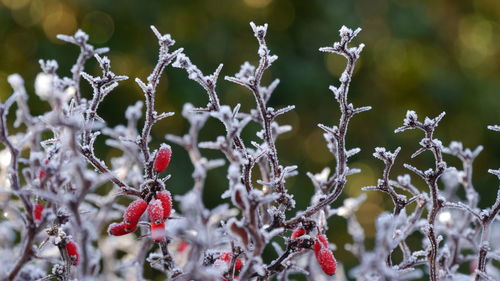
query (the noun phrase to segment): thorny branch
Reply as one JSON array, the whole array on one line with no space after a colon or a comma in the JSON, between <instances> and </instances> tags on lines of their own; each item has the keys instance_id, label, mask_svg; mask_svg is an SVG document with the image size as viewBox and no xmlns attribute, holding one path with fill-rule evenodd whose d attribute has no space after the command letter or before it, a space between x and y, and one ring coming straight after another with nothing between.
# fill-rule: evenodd
<instances>
[{"instance_id":1,"label":"thorny branch","mask_svg":"<svg viewBox=\"0 0 500 281\"><path fill-rule=\"evenodd\" d=\"M322 124L317 125L326 132L324 135L331 153L336 157L336 166L335 173L326 180L321 178L312 180L321 190L326 196L313 205L308 208L303 212L299 212L294 218L290 219L285 222L285 227L293 227L304 218L310 217L336 200L342 192L347 180L348 175L356 172L356 170L348 168L347 162L349 157L359 152L359 149L349 150L346 149L346 140L348 125L352 117L357 114L372 109L369 106L356 108L347 100L349 88L356 62L359 58L360 54L364 47L364 43L356 47L349 47L348 45L357 35L362 30L359 28L353 31L343 26L340 31L341 42L335 42L332 47L326 47L320 48L320 51L338 54L344 56L347 61L346 67L339 79L340 83L340 87L330 86L330 89L333 93L335 98L339 105L341 115L338 126L328 127Z\"/></svg>"},{"instance_id":2,"label":"thorny branch","mask_svg":"<svg viewBox=\"0 0 500 281\"><path fill-rule=\"evenodd\" d=\"M19 178L19 163L18 159L20 156L20 150L14 146L14 145L9 139L7 123L7 117L10 108L16 100L18 94L13 94L8 98L6 102L0 105L0 140L9 150L10 155L9 180L14 191L21 200L26 211L26 215L23 218L25 229L25 236L23 248L20 256L13 267L8 273L6 279L8 281L14 280L17 275L24 265L33 257L32 244L36 234L39 230L34 223L34 219L32 215L33 205L26 194L21 193L21 186ZM11 81L14 84L23 82L21 81ZM12 79L21 79L16 77Z\"/></svg>"},{"instance_id":3,"label":"thorny branch","mask_svg":"<svg viewBox=\"0 0 500 281\"><path fill-rule=\"evenodd\" d=\"M72 78L73 86L75 90L75 100L77 104L80 104L82 100L80 88L80 79L82 75L86 61L96 55L100 55L109 51L109 48L100 48L94 49L94 46L87 43L89 38L87 34L80 30L77 30L75 34L71 36L59 34L57 37L58 39L66 42L71 43L80 47L80 52L76 62L71 69L72 74L73 74Z\"/></svg>"},{"instance_id":4,"label":"thorny branch","mask_svg":"<svg viewBox=\"0 0 500 281\"><path fill-rule=\"evenodd\" d=\"M443 207L444 199L439 197L438 180L445 170L447 166L442 157L442 145L440 141L432 137L438 124L444 116L444 112L435 118L433 119L426 117L424 123L417 120L417 114L413 111L408 111L402 127L398 128L395 132L401 132L410 129L419 129L424 132L425 136L420 143L422 147L413 154L412 158L429 149L433 153L435 160L435 166L434 170L421 171L411 165L405 164L405 167L414 172L425 180L430 190L432 206L428 216L428 223L426 231L431 246L428 255L428 261L430 270L429 274L432 281L438 281L438 266L437 262L438 256L438 241L435 229L435 224L436 218L440 210Z\"/></svg>"},{"instance_id":5,"label":"thorny branch","mask_svg":"<svg viewBox=\"0 0 500 281\"><path fill-rule=\"evenodd\" d=\"M147 79L148 83L146 84L138 78L134 79L144 93L145 97L146 111L145 115L146 119L142 131L141 137L137 140L137 144L143 152L145 176L148 178L152 178L153 174L153 158L152 158L148 143L152 127L156 122L162 119L173 115L173 113L164 113L158 114L155 110L155 100L156 90L162 73L166 66L170 64L177 55L182 52L182 48L179 49L169 54L169 47L175 44L175 42L169 34L161 35L155 27L151 25L151 28L157 37L160 46L159 57L157 64Z\"/></svg>"}]
</instances>

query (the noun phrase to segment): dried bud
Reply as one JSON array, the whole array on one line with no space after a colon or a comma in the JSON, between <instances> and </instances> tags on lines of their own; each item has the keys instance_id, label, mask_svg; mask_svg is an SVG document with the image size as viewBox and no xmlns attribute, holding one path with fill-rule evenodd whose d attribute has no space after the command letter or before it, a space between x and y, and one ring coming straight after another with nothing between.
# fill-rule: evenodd
<instances>
[{"instance_id":1,"label":"dried bud","mask_svg":"<svg viewBox=\"0 0 500 281\"><path fill-rule=\"evenodd\" d=\"M154 163L154 170L159 173L160 173L166 170L169 165L171 158L171 156L172 152L170 146L165 144L162 144L159 150L156 155Z\"/></svg>"},{"instance_id":2,"label":"dried bud","mask_svg":"<svg viewBox=\"0 0 500 281\"><path fill-rule=\"evenodd\" d=\"M158 242L163 240L165 236L165 226L163 217L164 211L162 206L162 202L157 199L151 201L148 206L147 209L150 222L151 232L152 239Z\"/></svg>"},{"instance_id":3,"label":"dried bud","mask_svg":"<svg viewBox=\"0 0 500 281\"><path fill-rule=\"evenodd\" d=\"M163 219L166 219L170 217L171 213L172 205L172 201L170 192L166 190L155 193L157 194L156 195L156 199L160 200L162 204L163 210Z\"/></svg>"},{"instance_id":4,"label":"dried bud","mask_svg":"<svg viewBox=\"0 0 500 281\"><path fill-rule=\"evenodd\" d=\"M142 199L138 199L130 203L130 204L127 208L124 213L124 223L135 227L138 223L140 219L140 218L145 211L147 207L147 202Z\"/></svg>"},{"instance_id":5,"label":"dried bud","mask_svg":"<svg viewBox=\"0 0 500 281\"><path fill-rule=\"evenodd\" d=\"M79 254L77 245L72 241L71 240L66 243L66 249L70 258L71 258L72 262L72 264L76 266L78 264L79 258Z\"/></svg>"}]
</instances>

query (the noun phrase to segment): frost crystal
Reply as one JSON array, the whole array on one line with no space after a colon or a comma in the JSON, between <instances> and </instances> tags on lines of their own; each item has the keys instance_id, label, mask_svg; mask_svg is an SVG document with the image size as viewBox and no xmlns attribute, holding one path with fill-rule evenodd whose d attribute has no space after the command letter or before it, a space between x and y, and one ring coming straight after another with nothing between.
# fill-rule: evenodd
<instances>
[{"instance_id":1,"label":"frost crystal","mask_svg":"<svg viewBox=\"0 0 500 281\"><path fill-rule=\"evenodd\" d=\"M412 126L412 124L414 124L418 118L418 117L415 111L409 110L408 110L406 114L406 116L403 123L404 123L405 126Z\"/></svg>"}]
</instances>

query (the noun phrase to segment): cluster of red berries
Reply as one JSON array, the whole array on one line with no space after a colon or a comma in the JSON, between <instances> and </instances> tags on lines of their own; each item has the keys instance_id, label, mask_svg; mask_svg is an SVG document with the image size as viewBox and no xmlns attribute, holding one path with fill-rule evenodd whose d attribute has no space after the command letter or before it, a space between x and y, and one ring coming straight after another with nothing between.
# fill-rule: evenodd
<instances>
[{"instance_id":1,"label":"cluster of red berries","mask_svg":"<svg viewBox=\"0 0 500 281\"><path fill-rule=\"evenodd\" d=\"M313 247L316 259L324 273L328 275L333 275L336 271L336 261L334 256L332 252L328 247L328 241L325 235L321 234L316 236L315 243ZM301 236L306 234L306 230L301 227L297 227L292 234L291 239L294 240Z\"/></svg>"},{"instance_id":2,"label":"cluster of red berries","mask_svg":"<svg viewBox=\"0 0 500 281\"><path fill-rule=\"evenodd\" d=\"M148 205L143 199L138 199L132 202L127 208L124 213L122 222L118 223L112 223L107 230L110 235L119 236L134 232L137 228L141 216L146 210L150 221L151 233L152 238L156 241L162 241L165 236L165 220L170 217L172 205L171 196L169 191L166 190L155 193L155 197L157 199L151 200Z\"/></svg>"},{"instance_id":3,"label":"cluster of red berries","mask_svg":"<svg viewBox=\"0 0 500 281\"><path fill-rule=\"evenodd\" d=\"M163 190L155 193L155 198L148 203L143 199L138 199L132 202L126 209L123 216L123 221L119 223L113 223L109 226L108 231L109 234L115 236L120 236L134 232L137 228L140 219L143 213L147 210L147 212L150 222L151 235L154 240L158 242L163 240L165 236L165 220L171 216L172 202L170 191ZM167 145L163 144L160 148L156 155L153 167L156 172L160 173L167 169L171 158L171 148Z\"/></svg>"}]
</instances>

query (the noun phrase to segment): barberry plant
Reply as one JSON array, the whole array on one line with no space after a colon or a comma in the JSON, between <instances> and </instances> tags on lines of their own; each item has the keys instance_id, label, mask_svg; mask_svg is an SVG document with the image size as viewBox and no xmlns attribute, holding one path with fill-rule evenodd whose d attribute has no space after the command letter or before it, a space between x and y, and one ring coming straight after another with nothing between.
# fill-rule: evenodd
<instances>
[{"instance_id":1,"label":"barberry plant","mask_svg":"<svg viewBox=\"0 0 500 281\"><path fill-rule=\"evenodd\" d=\"M278 123L277 118L294 109L294 105L278 108L269 107L269 99L280 82L278 78L265 86L261 78L277 59L266 44L267 26L250 23L258 45L258 66L245 61L238 72L224 79L247 89L255 99L255 108L243 113L240 106L221 103L216 87L223 64L206 76L181 49L171 50L175 42L169 34L161 34L155 27L151 28L160 43L158 60L149 77L135 80L145 99L132 105L125 112L126 124L111 128L99 114L102 101L127 77L113 73L105 48L95 48L89 44L87 34L79 30L73 35L61 35L57 37L80 48L80 53L68 77L60 76L56 60L40 61L42 71L35 79L35 94L50 105L50 110L39 116L32 116L27 101L29 96L20 75L14 74L7 78L14 92L0 107L0 140L3 144L0 175L2 197L0 205L7 219L0 221L0 279L5 280L144 280L145 267L150 267L164 274L168 280L289 280L289 274L303 274L309 280L345 280L347 275L356 280L415 280L423 277L432 280L498 280L500 273L491 263L500 260L500 248L494 248L493 228L498 227L497 216L500 210L500 192L493 206L483 209L478 208L479 197L472 180L472 163L483 148L466 149L457 141L445 146L433 135L444 114L419 121L415 112L409 110L398 132L417 128L424 133L420 148L412 157L430 150L436 165L426 171L407 164L403 165L424 181L425 187L414 186L409 175L398 176L395 181L390 173L400 149L375 148L374 156L384 162L383 174L375 185L363 188L387 193L394 204L393 212L385 212L377 218L375 244L371 250L366 249L364 231L356 217L356 211L367 197L346 198L341 206L336 202L342 194L350 175L361 171L348 165L350 158L359 152L360 148L348 148L346 141L348 126L354 116L372 108L368 106L357 107L348 101L348 93L355 66L365 45L350 46L361 29L340 28L340 41L319 50L343 56L347 61L337 86L329 86L339 106L340 118L336 126L318 125L336 162L335 168L326 167L319 173L308 173L315 191L306 210L297 210L293 196L287 188L287 179L298 174L298 166L283 166L276 141L279 136L291 130L291 126ZM159 121L174 114L158 112L155 103L160 78L168 66L185 70L189 78L201 86L209 102L204 106L184 105L182 115L190 123L189 131L181 136L167 134L165 140L186 150L193 166L193 188L173 197L178 203L174 210L166 172L171 163L172 147L167 144L151 148L151 128ZM335 257L335 234L327 238L328 219L333 216L345 217L353 243L344 245L360 262L347 272L341 259ZM226 191L221 196L225 203L211 209L206 207L203 200L208 172L221 166L227 169ZM199 135L209 117L217 120L226 128L214 141L199 142ZM123 153L106 163L95 153L94 144L99 135L106 135L106 145ZM258 124L257 141L248 141L240 135L249 123ZM85 73L85 62L96 58L102 74ZM223 159L207 159L200 149L212 149L220 152ZM450 167L445 160L445 154L461 159L462 167ZM93 93L85 93L80 89L81 77L90 84ZM411 237L421 237L422 244L416 249L406 241ZM8 122L9 111L15 104L17 108L14 124ZM466 201L461 200L456 192L460 185L466 191ZM266 248L275 249L271 260L263 255ZM104 190L105 183L112 183L118 192ZM500 170L489 170L493 174L500 178ZM490 126L491 130L500 131L500 126ZM141 129L138 121L145 118ZM16 134L10 134L13 124ZM129 202L126 208L121 202Z\"/></svg>"}]
</instances>

